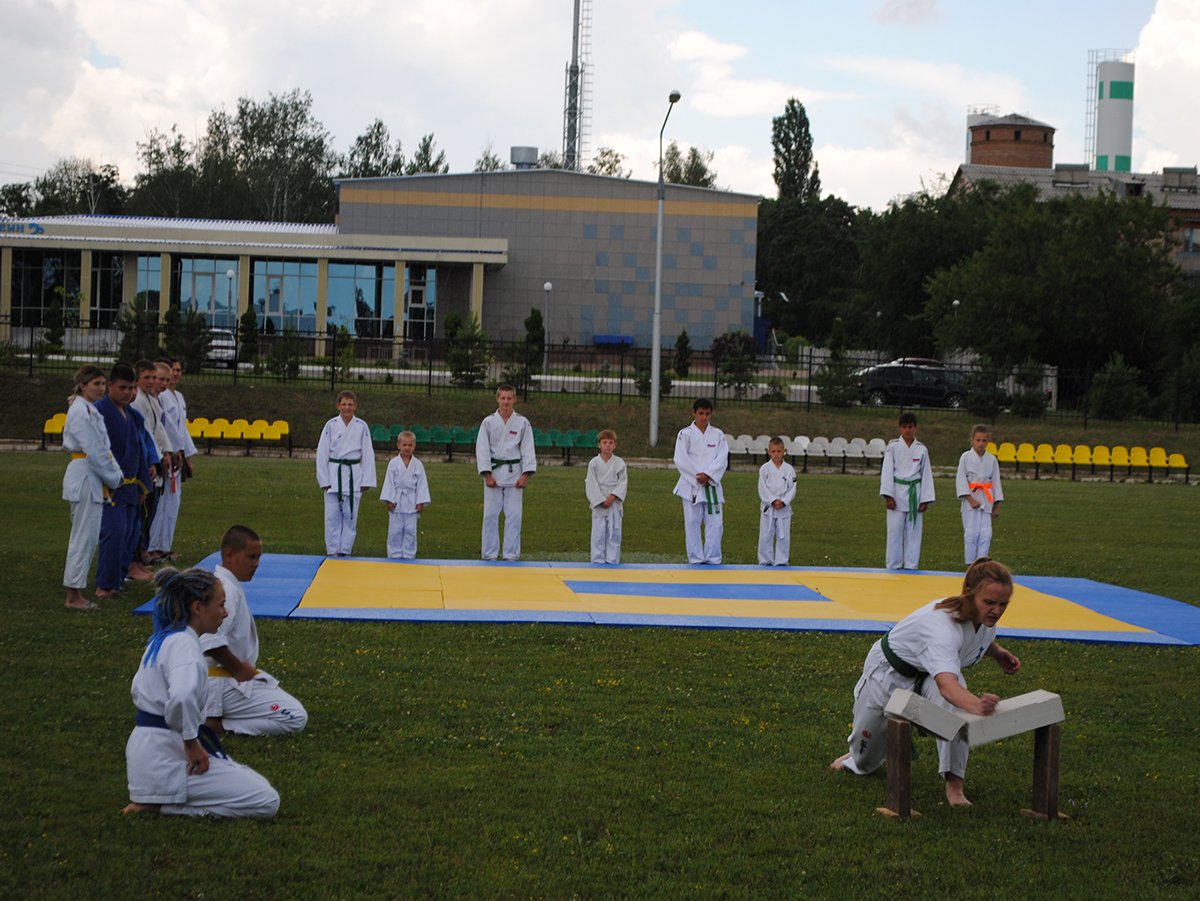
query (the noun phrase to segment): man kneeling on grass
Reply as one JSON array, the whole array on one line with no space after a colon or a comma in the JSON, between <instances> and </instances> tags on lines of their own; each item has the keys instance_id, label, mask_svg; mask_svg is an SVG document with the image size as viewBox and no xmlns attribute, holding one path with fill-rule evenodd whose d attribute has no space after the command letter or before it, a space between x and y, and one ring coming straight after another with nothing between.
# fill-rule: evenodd
<instances>
[{"instance_id":1,"label":"man kneeling on grass","mask_svg":"<svg viewBox=\"0 0 1200 901\"><path fill-rule=\"evenodd\" d=\"M245 735L278 735L300 732L305 726L309 715L299 701L281 688L277 679L256 667L259 648L256 626L241 583L251 581L261 561L262 545L259 536L246 526L236 525L229 528L221 540L222 563L215 568L215 574L225 589L227 617L215 633L201 636L200 641L208 662L209 685L207 709L208 725L218 733L225 731Z\"/></svg>"}]
</instances>

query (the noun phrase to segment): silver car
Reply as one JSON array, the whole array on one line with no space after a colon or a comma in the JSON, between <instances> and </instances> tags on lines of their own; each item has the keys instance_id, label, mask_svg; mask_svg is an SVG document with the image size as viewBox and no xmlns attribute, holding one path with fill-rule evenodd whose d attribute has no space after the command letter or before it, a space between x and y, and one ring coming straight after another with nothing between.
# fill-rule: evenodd
<instances>
[{"instance_id":1,"label":"silver car","mask_svg":"<svg viewBox=\"0 0 1200 901\"><path fill-rule=\"evenodd\" d=\"M237 342L234 334L231 330L222 328L211 328L209 332L209 340L206 360L210 362L223 363L230 369L235 368L237 363Z\"/></svg>"}]
</instances>

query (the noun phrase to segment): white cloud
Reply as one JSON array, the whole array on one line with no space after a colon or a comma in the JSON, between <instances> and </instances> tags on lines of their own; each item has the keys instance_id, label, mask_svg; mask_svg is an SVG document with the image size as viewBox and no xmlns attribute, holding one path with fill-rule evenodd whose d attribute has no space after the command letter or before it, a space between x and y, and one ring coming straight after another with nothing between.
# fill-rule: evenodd
<instances>
[{"instance_id":1,"label":"white cloud","mask_svg":"<svg viewBox=\"0 0 1200 901\"><path fill-rule=\"evenodd\" d=\"M939 19L941 15L938 5L937 0L885 0L874 15L876 19L887 24L898 24L910 26L919 25Z\"/></svg>"},{"instance_id":2,"label":"white cloud","mask_svg":"<svg viewBox=\"0 0 1200 901\"><path fill-rule=\"evenodd\" d=\"M1158 0L1153 16L1141 32L1135 63L1134 128L1134 167L1143 171L1161 170L1163 166L1196 165L1200 152L1200 122L1195 115L1195 86L1200 83L1200 6L1190 0Z\"/></svg>"}]
</instances>

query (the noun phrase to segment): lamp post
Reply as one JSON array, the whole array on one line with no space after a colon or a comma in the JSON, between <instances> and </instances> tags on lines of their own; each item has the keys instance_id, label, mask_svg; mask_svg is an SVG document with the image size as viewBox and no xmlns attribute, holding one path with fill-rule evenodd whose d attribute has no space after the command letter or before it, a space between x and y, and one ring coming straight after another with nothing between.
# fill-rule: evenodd
<instances>
[{"instance_id":1,"label":"lamp post","mask_svg":"<svg viewBox=\"0 0 1200 901\"><path fill-rule=\"evenodd\" d=\"M663 167L663 134L673 107L681 98L679 90L672 90L669 95L669 106L660 131L659 142L657 198L656 259L654 302L652 324L652 347L650 401L649 443L651 447L657 447L660 401L661 363L661 315L662 267L664 236L664 217L665 183Z\"/></svg>"},{"instance_id":2,"label":"lamp post","mask_svg":"<svg viewBox=\"0 0 1200 901\"><path fill-rule=\"evenodd\" d=\"M228 313L236 323L236 319L232 305L232 284L236 274L235 270L231 268L226 271L228 291L227 292L227 307Z\"/></svg>"},{"instance_id":3,"label":"lamp post","mask_svg":"<svg viewBox=\"0 0 1200 901\"><path fill-rule=\"evenodd\" d=\"M550 296L553 286L550 281L546 281L543 286L545 297L545 310L543 327L544 329L544 341L543 339L544 350L542 367L543 379L547 378L549 374L549 347L550 335L549 324Z\"/></svg>"}]
</instances>

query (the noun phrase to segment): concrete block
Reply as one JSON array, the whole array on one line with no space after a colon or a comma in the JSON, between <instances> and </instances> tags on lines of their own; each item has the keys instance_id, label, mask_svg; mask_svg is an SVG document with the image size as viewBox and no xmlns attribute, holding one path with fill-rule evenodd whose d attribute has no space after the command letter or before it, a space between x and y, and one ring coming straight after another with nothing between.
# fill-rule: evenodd
<instances>
[{"instance_id":1,"label":"concrete block","mask_svg":"<svg viewBox=\"0 0 1200 901\"><path fill-rule=\"evenodd\" d=\"M904 689L896 689L885 708L885 713L904 719L946 740L954 739L965 727L968 744L973 747L1020 734L1063 721L1065 717L1060 696L1044 690L1038 690L999 701L994 713L987 717L947 710L917 694Z\"/></svg>"}]
</instances>

